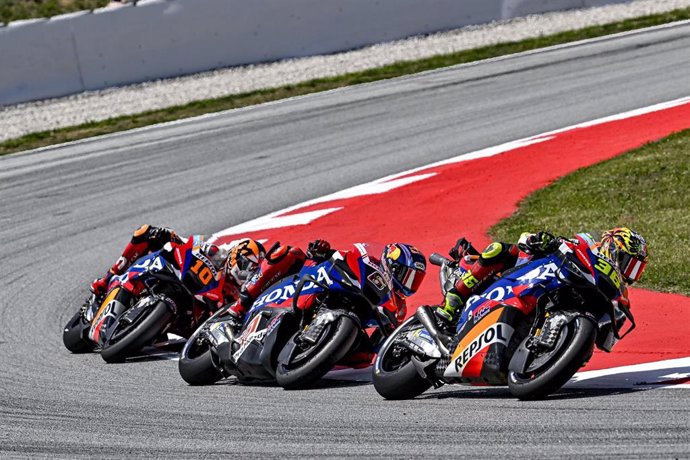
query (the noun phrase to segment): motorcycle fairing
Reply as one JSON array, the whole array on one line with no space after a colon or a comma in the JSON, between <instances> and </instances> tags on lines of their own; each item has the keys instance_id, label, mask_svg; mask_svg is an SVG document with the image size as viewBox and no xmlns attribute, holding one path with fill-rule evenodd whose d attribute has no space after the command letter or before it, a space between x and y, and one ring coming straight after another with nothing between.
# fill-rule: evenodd
<instances>
[{"instance_id":1,"label":"motorcycle fairing","mask_svg":"<svg viewBox=\"0 0 690 460\"><path fill-rule=\"evenodd\" d=\"M520 310L507 305L495 305L488 313L473 324L469 323L455 342L457 343L452 353L450 363L443 373L444 377L472 383L497 384L504 383L509 362L508 353L515 330L513 326L524 316Z\"/></svg>"},{"instance_id":2,"label":"motorcycle fairing","mask_svg":"<svg viewBox=\"0 0 690 460\"><path fill-rule=\"evenodd\" d=\"M237 371L238 376L242 381L263 382L271 382L275 380L275 362L282 347L291 335L296 331L297 327L292 312L284 308L265 308L251 317L250 321L239 337L235 339L231 345L231 364Z\"/></svg>"},{"instance_id":3,"label":"motorcycle fairing","mask_svg":"<svg viewBox=\"0 0 690 460\"><path fill-rule=\"evenodd\" d=\"M434 340L423 326L420 326L409 331L400 342L402 344L418 355L434 358L441 358L441 353Z\"/></svg>"},{"instance_id":4,"label":"motorcycle fairing","mask_svg":"<svg viewBox=\"0 0 690 460\"><path fill-rule=\"evenodd\" d=\"M297 275L285 278L272 286L256 299L246 318L264 308L292 308L293 299L296 294L296 289L301 279L306 278L316 280L306 282L300 291L297 307L302 310L310 308L321 293L325 293L324 285L328 287L328 292L335 293L351 294L354 290L360 290L375 304L385 303L391 296L391 289L382 272L363 255L360 250L359 256L351 252L345 261L339 253L333 258L316 265L304 265Z\"/></svg>"},{"instance_id":5,"label":"motorcycle fairing","mask_svg":"<svg viewBox=\"0 0 690 460\"><path fill-rule=\"evenodd\" d=\"M101 304L101 306L91 322L91 326L89 330L88 337L94 342L102 345L106 337L106 331L127 308L118 300L118 295L121 290L121 286L114 286L109 292Z\"/></svg>"}]
</instances>

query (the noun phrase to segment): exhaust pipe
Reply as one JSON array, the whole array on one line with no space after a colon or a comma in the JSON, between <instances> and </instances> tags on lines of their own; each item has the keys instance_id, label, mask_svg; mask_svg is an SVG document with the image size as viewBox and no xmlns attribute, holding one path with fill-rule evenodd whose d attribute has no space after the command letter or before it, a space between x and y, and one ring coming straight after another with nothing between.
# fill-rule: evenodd
<instances>
[{"instance_id":1,"label":"exhaust pipe","mask_svg":"<svg viewBox=\"0 0 690 460\"><path fill-rule=\"evenodd\" d=\"M430 306L419 306L415 313L415 317L419 320L429 333L436 343L443 355L446 356L450 355L448 348L450 344L450 338L444 334L440 333L433 313Z\"/></svg>"}]
</instances>

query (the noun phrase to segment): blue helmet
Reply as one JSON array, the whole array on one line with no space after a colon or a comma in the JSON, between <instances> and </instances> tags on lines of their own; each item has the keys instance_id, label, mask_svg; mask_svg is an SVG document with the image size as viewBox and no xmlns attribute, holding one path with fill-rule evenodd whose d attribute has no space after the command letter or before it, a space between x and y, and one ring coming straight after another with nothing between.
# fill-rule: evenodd
<instances>
[{"instance_id":1,"label":"blue helmet","mask_svg":"<svg viewBox=\"0 0 690 460\"><path fill-rule=\"evenodd\" d=\"M391 275L395 290L406 297L410 296L416 292L424 279L426 272L426 260L424 255L418 249L411 245L400 243L394 243L386 246L381 257L382 264L385 270Z\"/></svg>"}]
</instances>

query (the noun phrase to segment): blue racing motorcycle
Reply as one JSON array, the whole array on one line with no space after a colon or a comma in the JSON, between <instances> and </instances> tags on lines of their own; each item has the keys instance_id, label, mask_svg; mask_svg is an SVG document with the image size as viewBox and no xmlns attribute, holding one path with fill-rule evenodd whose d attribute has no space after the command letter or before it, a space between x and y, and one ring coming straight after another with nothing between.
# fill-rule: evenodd
<instances>
[{"instance_id":1,"label":"blue racing motorcycle","mask_svg":"<svg viewBox=\"0 0 690 460\"><path fill-rule=\"evenodd\" d=\"M305 264L298 274L279 280L256 299L241 325L235 324L225 308L204 323L188 340L181 354L178 367L182 378L191 385L211 384L225 377L236 376L241 383L277 383L287 389L303 388L313 384L350 353L365 350L373 350L394 328L391 318L379 307L392 297L392 280L368 256L366 245L356 244L355 249L344 254L336 251L330 259L318 264Z\"/></svg>"},{"instance_id":2,"label":"blue racing motorcycle","mask_svg":"<svg viewBox=\"0 0 690 460\"><path fill-rule=\"evenodd\" d=\"M488 281L479 294L468 299L454 331L443 331L436 319L430 306L423 306L391 334L382 346L375 362L373 379L375 388L386 399L403 399L415 397L430 388L450 383L477 385L507 385L513 395L521 399L543 398L559 389L591 358L595 346L609 353L614 344L634 328L634 318L622 299L624 286L619 273L612 263L593 250L593 241L584 233L571 240L561 239L560 247L553 253L517 266ZM441 284L444 294L469 267L472 261L465 258L453 261L433 253L429 261L441 267ZM627 319L631 325L625 333L620 332Z\"/></svg>"}]
</instances>

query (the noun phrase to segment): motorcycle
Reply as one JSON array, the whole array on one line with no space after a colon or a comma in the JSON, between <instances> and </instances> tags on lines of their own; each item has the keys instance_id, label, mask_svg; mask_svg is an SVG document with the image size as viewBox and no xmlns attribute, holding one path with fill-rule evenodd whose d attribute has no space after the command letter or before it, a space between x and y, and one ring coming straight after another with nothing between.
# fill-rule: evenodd
<instances>
[{"instance_id":1,"label":"motorcycle","mask_svg":"<svg viewBox=\"0 0 690 460\"><path fill-rule=\"evenodd\" d=\"M188 335L189 324L195 325L205 318L216 303L212 291L219 285L217 269L200 249L202 243L198 237L190 237L184 244L172 250L170 245L136 260L124 274L111 277L105 296L92 295L85 304L67 323L63 332L63 341L66 348L74 353L90 352L98 348L103 359L107 362L121 362L137 353L144 347L163 337L170 331ZM165 341L156 344L164 345Z\"/></svg>"},{"instance_id":2,"label":"motorcycle","mask_svg":"<svg viewBox=\"0 0 690 460\"><path fill-rule=\"evenodd\" d=\"M519 399L527 400L544 398L561 388L591 357L595 346L608 353L616 343L635 328L634 318L628 307L621 302L623 283L614 264L593 250L593 241L588 235L580 234L573 241L562 239L556 252L531 261L522 258L523 263L487 281L480 293L468 299L454 331L448 336L439 325L430 306L423 306L395 330L381 347L374 366L373 383L378 393L386 399L406 399L418 396L430 388L455 383L475 385L508 385L510 392ZM446 293L478 256L469 255L458 260L450 260L439 254L432 254L430 262L441 267L440 276L442 292ZM627 330L621 334L625 320L631 321Z\"/></svg>"},{"instance_id":3,"label":"motorcycle","mask_svg":"<svg viewBox=\"0 0 690 460\"><path fill-rule=\"evenodd\" d=\"M392 281L377 265L370 260L364 245L355 245L357 250L348 252L345 257L337 251L329 260L313 265L305 264L298 274L285 278L268 288L253 304L239 329L227 314L220 312L201 326L185 344L179 362L179 370L183 380L192 385L212 384L223 378L236 376L241 383L277 383L288 390L311 386L351 352L373 350L393 328L391 319L378 308L392 296Z\"/></svg>"}]
</instances>

